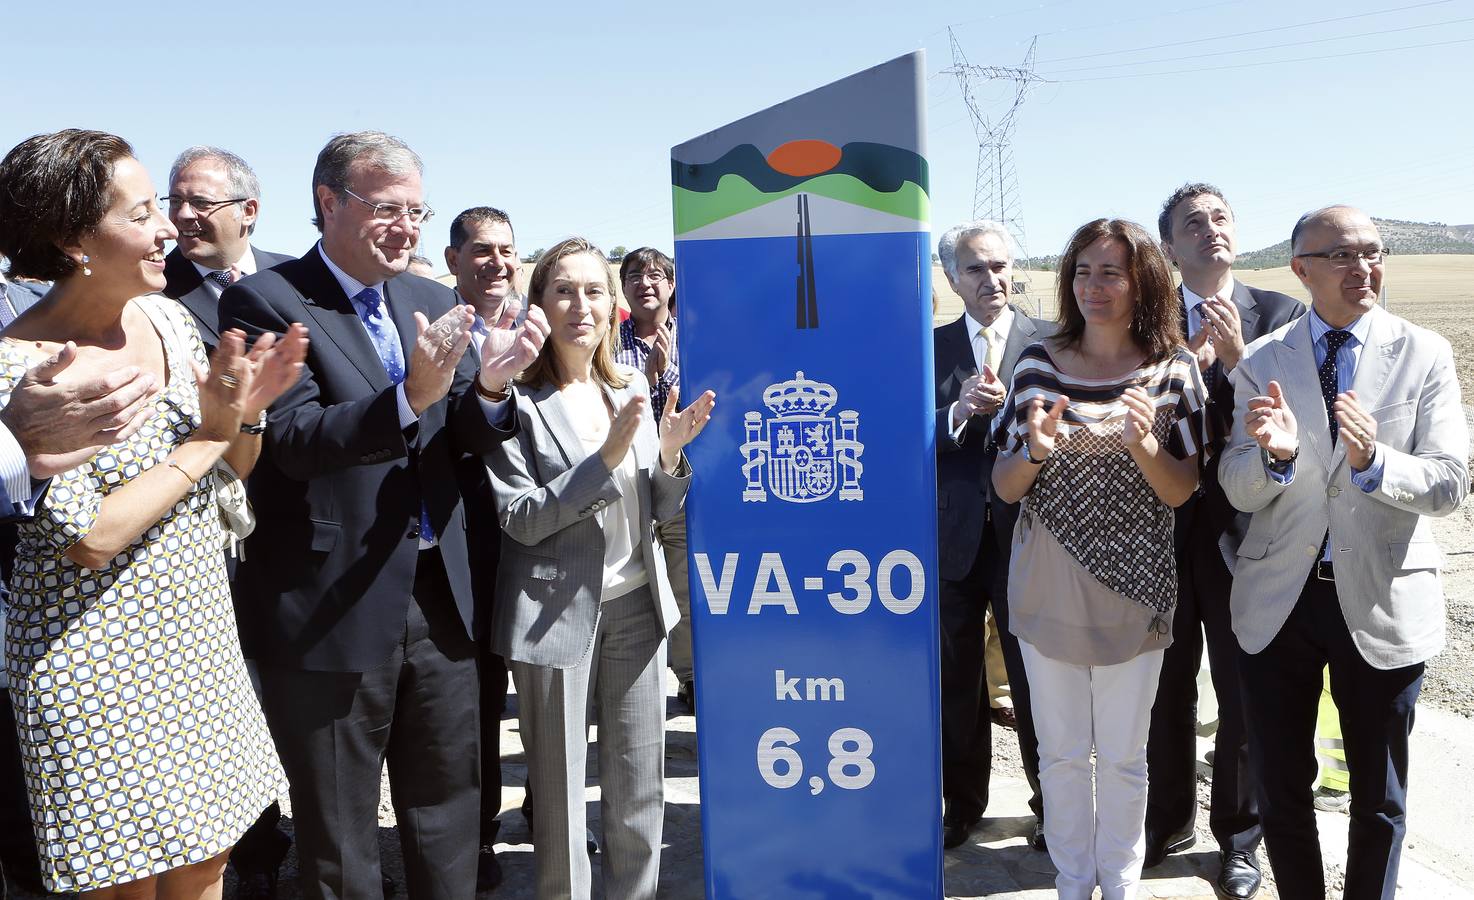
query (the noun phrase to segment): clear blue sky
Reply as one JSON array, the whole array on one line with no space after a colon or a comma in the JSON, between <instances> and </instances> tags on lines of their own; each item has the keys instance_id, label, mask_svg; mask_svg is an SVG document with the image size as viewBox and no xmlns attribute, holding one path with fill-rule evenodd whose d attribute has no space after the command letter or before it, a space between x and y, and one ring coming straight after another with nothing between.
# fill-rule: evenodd
<instances>
[{"instance_id":1,"label":"clear blue sky","mask_svg":"<svg viewBox=\"0 0 1474 900\"><path fill-rule=\"evenodd\" d=\"M188 144L212 142L250 160L264 184L263 215L256 242L265 249L301 254L311 243L310 173L315 154L332 132L378 127L403 137L425 158L427 199L438 210L423 245L438 265L451 216L464 207L488 202L511 213L523 253L579 232L604 245L671 247L669 147L771 104L914 49L927 50L929 143L935 233L970 214L977 145L950 66L946 26L953 23L972 64L1016 66L1038 33L1038 72L1054 80L1030 93L1018 118L1014 148L1030 251L1057 253L1074 227L1097 215L1121 215L1151 225L1162 198L1185 179L1219 183L1238 212L1242 250L1283 240L1299 211L1333 202L1355 203L1382 217L1474 223L1474 128L1468 85L1474 82L1474 1L1166 0L1119 5L1083 0L1002 0L984 3L880 2L600 3L333 4L265 2L221 7L76 2L67 7L17 0L4 11L6 70L0 150L33 133L78 125L115 131L132 141L162 191L172 156ZM990 113L1002 113L1012 90L995 84L979 92Z\"/></svg>"}]
</instances>

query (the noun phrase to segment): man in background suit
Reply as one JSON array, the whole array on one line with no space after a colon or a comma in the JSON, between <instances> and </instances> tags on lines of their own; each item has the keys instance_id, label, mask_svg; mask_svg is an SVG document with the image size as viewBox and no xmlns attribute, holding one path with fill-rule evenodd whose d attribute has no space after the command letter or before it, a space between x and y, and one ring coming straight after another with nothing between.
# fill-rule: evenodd
<instances>
[{"instance_id":1,"label":"man in background suit","mask_svg":"<svg viewBox=\"0 0 1474 900\"><path fill-rule=\"evenodd\" d=\"M272 406L262 456L249 484L258 519L234 585L244 653L257 662L266 714L290 783L302 891L307 897L366 898L381 893L377 824L380 772L387 761L410 898L465 898L475 891L480 811L478 681L475 636L482 628L472 588L463 498L455 467L466 455L485 453L512 433L508 382L536 356L547 328L524 327L503 354L481 361L467 353L474 313L442 285L404 273L429 209L424 200L421 159L399 139L376 131L334 135L318 156L312 184L321 240L302 257L234 283L221 297L221 323L254 336L302 322L311 328L311 346L301 380Z\"/></svg>"},{"instance_id":2,"label":"man in background suit","mask_svg":"<svg viewBox=\"0 0 1474 900\"><path fill-rule=\"evenodd\" d=\"M472 326L472 348L478 356L494 333L499 341L510 339L526 315L515 286L519 265L512 226L506 212L485 205L462 211L452 222L444 257L449 272L456 277L455 289L459 302L473 306L477 317ZM476 635L479 657L481 748L481 810L477 892L491 891L502 882L502 870L494 854L502 797L500 722L506 710L509 679L505 660L490 649L489 627ZM489 626L495 606L496 575L502 535L484 461L478 456L468 456L458 463L458 475L466 502L467 539L472 548L470 577L481 624Z\"/></svg>"},{"instance_id":3,"label":"man in background suit","mask_svg":"<svg viewBox=\"0 0 1474 900\"><path fill-rule=\"evenodd\" d=\"M1196 783L1197 677L1201 664L1205 637L1219 717L1215 748L1210 825L1221 851L1217 891L1230 900L1245 900L1257 894L1261 880L1256 853L1261 838L1254 773L1250 769L1234 640L1229 620L1230 562L1249 518L1231 509L1218 482L1219 458L1230 430L1235 398L1229 376L1243 355L1245 345L1304 313L1303 305L1285 294L1248 287L1234 278L1231 269L1236 257L1236 224L1233 212L1217 186L1194 182L1176 189L1163 205L1157 222L1164 250L1181 273L1180 291L1189 346L1196 351L1208 392L1209 432L1199 490L1176 511L1175 538L1179 577L1179 597L1173 624L1173 641L1165 654L1148 743L1149 790L1146 818L1146 867L1156 866L1168 853L1186 849L1196 842L1197 787Z\"/></svg>"},{"instance_id":4,"label":"man in background suit","mask_svg":"<svg viewBox=\"0 0 1474 900\"><path fill-rule=\"evenodd\" d=\"M1265 841L1281 897L1324 898L1323 870L1311 792L1317 769L1314 739L1323 668L1329 667L1332 694L1340 713L1351 798L1345 900L1394 897L1405 826L1409 736L1426 661L1443 648L1445 610L1439 571L1441 560L1429 517L1452 513L1468 492L1468 432L1448 341L1378 307L1385 255L1377 226L1360 210L1337 205L1301 216L1291 236L1292 269L1313 298L1310 313L1253 343L1233 374L1236 402L1234 429L1219 472L1228 501L1252 515L1240 547L1231 600L1232 625L1239 643L1251 753L1260 778L1260 809Z\"/></svg>"},{"instance_id":5,"label":"man in background suit","mask_svg":"<svg viewBox=\"0 0 1474 900\"><path fill-rule=\"evenodd\" d=\"M239 156L217 147L193 146L180 153L170 169L167 214L178 231L177 245L165 258L165 295L179 301L192 315L208 352L213 350L220 340L218 301L224 288L243 277L292 258L288 256L260 251L249 244L260 213L259 182L251 167ZM280 806L273 802L233 848L229 863L238 874L237 900L275 897L280 866L292 841L276 827L281 817ZM236 569L236 556L227 552L226 561L232 580Z\"/></svg>"},{"instance_id":6,"label":"man in background suit","mask_svg":"<svg viewBox=\"0 0 1474 900\"><path fill-rule=\"evenodd\" d=\"M944 847L960 846L988 807L991 761L991 714L984 672L985 614L991 604L1015 701L1020 752L1033 794L1029 803L1037 818L1030 845L1043 850L1043 807L1038 781L1038 753L1026 676L1016 637L1009 631L1007 595L1008 548L1019 508L993 500L990 475L996 451L991 434L994 414L1002 404L1021 349L1056 332L1053 324L1031 317L1007 302L1012 286L1013 239L1001 224L984 220L953 226L939 240L938 251L948 282L964 301L964 315L934 331L939 531Z\"/></svg>"},{"instance_id":7,"label":"man in background suit","mask_svg":"<svg viewBox=\"0 0 1474 900\"><path fill-rule=\"evenodd\" d=\"M6 590L16 542L15 521L30 518L45 492L50 477L91 455L96 446L127 438L150 416L155 383L153 376L133 367L80 381L56 380L76 357L74 348L33 367L16 385L0 411L0 623L4 620ZM0 900L7 896L7 883L33 894L46 894L41 878L29 805L4 668L0 664ZM0 318L5 326L36 301L38 294L0 276Z\"/></svg>"},{"instance_id":8,"label":"man in background suit","mask_svg":"<svg viewBox=\"0 0 1474 900\"><path fill-rule=\"evenodd\" d=\"M260 183L250 166L237 155L215 147L197 146L184 150L171 166L167 212L178 233L177 245L165 258L166 295L181 302L193 315L207 349L212 351L220 339L218 303L222 291L236 280L290 259L287 255L264 252L249 244L260 214Z\"/></svg>"}]
</instances>

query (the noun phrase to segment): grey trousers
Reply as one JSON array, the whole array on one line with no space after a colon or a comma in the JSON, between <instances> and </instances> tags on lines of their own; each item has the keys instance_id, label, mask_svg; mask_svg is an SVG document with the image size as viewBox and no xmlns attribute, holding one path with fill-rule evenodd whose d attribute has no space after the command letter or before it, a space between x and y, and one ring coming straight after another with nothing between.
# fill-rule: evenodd
<instances>
[{"instance_id":1,"label":"grey trousers","mask_svg":"<svg viewBox=\"0 0 1474 900\"><path fill-rule=\"evenodd\" d=\"M587 727L596 721L603 844L604 895L612 900L645 900L656 896L664 812L664 639L654 600L647 586L601 605L594 643L587 657L571 669L557 669L512 661L510 667L519 698L520 725L528 762L530 785L537 814L535 848L538 900L589 900L593 874L585 845L586 813L585 806Z\"/></svg>"},{"instance_id":2,"label":"grey trousers","mask_svg":"<svg viewBox=\"0 0 1474 900\"><path fill-rule=\"evenodd\" d=\"M669 579L681 617L670 633L668 639L669 667L682 685L694 679L692 646L686 513L683 509L676 517L657 526L657 535L663 550Z\"/></svg>"}]
</instances>

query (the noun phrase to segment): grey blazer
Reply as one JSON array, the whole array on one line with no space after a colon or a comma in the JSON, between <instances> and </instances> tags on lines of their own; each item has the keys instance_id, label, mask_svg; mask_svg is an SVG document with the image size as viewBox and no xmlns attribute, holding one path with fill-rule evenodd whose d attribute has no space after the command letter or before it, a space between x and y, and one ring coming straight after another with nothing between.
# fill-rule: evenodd
<instances>
[{"instance_id":1,"label":"grey blazer","mask_svg":"<svg viewBox=\"0 0 1474 900\"><path fill-rule=\"evenodd\" d=\"M561 669L574 668L586 659L594 640L602 587L604 552L603 522L607 506L621 496L600 455L586 453L560 392L551 383L530 389L515 385L518 432L486 457L503 536L497 575L497 602L492 625L492 649L509 660ZM640 532L637 537L664 634L680 619L654 531L655 524L672 518L680 512L691 477L684 457L676 475L667 474L659 465L659 444L653 413L647 412L633 443L637 473ZM606 389L617 410L637 394L649 397L644 375L621 365L630 382L624 389Z\"/></svg>"},{"instance_id":2,"label":"grey blazer","mask_svg":"<svg viewBox=\"0 0 1474 900\"><path fill-rule=\"evenodd\" d=\"M1232 376L1235 399L1233 431L1218 474L1229 502L1252 517L1240 547L1230 603L1233 628L1244 651L1257 654L1273 640L1295 606L1329 527L1337 595L1348 629L1362 657L1376 669L1391 669L1425 661L1444 647L1444 601L1439 571L1442 561L1428 517L1450 514L1467 495L1469 439L1450 344L1442 337L1374 307L1366 346L1361 349L1353 384L1360 402L1377 420L1377 455L1386 465L1380 486L1369 494L1352 484L1343 442L1332 448L1306 315L1253 342ZM1249 398L1266 394L1269 380L1278 380L1297 423L1301 447L1289 485L1270 479L1258 446L1244 431Z\"/></svg>"}]
</instances>

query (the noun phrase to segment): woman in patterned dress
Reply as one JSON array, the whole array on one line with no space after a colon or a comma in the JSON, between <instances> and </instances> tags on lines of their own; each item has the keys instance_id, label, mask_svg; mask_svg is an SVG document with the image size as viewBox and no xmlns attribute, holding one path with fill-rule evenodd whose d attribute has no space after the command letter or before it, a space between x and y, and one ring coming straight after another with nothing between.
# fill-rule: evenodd
<instances>
[{"instance_id":1,"label":"woman in patterned dress","mask_svg":"<svg viewBox=\"0 0 1474 900\"><path fill-rule=\"evenodd\" d=\"M225 536L208 472L222 460L244 477L261 449L255 428L269 403L298 377L307 337L299 325L278 341L267 335L246 355L241 332L225 334L207 372L202 344L187 311L162 295L164 244L177 233L159 209L149 177L124 140L101 132L69 130L26 139L0 162L0 249L18 275L56 280L48 295L7 328L0 343L0 402L33 364L67 348L75 357L62 377L135 368L151 374L157 387L152 417L127 440L77 452L53 480L33 519L20 524L4 650L45 887L99 897L218 898L228 850L287 785L241 657L222 552Z\"/></svg>"},{"instance_id":2,"label":"woman in patterned dress","mask_svg":"<svg viewBox=\"0 0 1474 900\"><path fill-rule=\"evenodd\" d=\"M1172 508L1183 503L1197 487L1205 392L1194 355L1182 346L1179 304L1167 263L1153 238L1133 222L1099 219L1077 230L1061 260L1058 293L1061 327L1056 336L1022 351L998 425L1000 453L992 476L997 496L1007 502L1023 502L1012 545L1009 585L1010 628L1019 639L1032 695L1045 808L1044 831L1060 897L1088 900L1097 884L1106 900L1134 897L1144 859L1148 729L1164 649L1169 645L1176 590Z\"/></svg>"}]
</instances>

